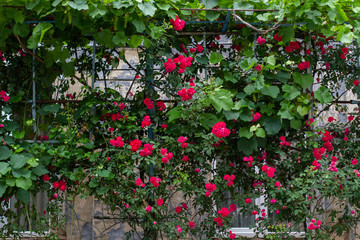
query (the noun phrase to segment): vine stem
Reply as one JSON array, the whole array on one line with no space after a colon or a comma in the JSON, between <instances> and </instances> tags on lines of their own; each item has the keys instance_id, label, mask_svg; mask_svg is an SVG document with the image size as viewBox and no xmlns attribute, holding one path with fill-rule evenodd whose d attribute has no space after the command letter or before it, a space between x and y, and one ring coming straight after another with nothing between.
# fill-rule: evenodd
<instances>
[{"instance_id":1,"label":"vine stem","mask_svg":"<svg viewBox=\"0 0 360 240\"><path fill-rule=\"evenodd\" d=\"M32 229L29 215L28 209L26 204L23 205L25 205L25 209L28 222L30 232L30 236L31 240L33 239Z\"/></svg>"}]
</instances>

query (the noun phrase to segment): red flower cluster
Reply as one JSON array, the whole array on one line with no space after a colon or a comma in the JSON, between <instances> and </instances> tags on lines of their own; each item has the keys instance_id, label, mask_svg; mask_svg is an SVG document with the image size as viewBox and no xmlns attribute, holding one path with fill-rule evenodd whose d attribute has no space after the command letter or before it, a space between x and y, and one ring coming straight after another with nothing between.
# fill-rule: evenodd
<instances>
[{"instance_id":1,"label":"red flower cluster","mask_svg":"<svg viewBox=\"0 0 360 240\"><path fill-rule=\"evenodd\" d=\"M183 88L182 90L178 91L178 95L182 98L183 101L186 101L192 99L192 97L196 92L197 91L192 88L188 88L188 89Z\"/></svg>"},{"instance_id":2,"label":"red flower cluster","mask_svg":"<svg viewBox=\"0 0 360 240\"><path fill-rule=\"evenodd\" d=\"M236 238L236 234L232 233L232 231L229 231L229 238L231 239L235 239Z\"/></svg>"},{"instance_id":3,"label":"red flower cluster","mask_svg":"<svg viewBox=\"0 0 360 240\"><path fill-rule=\"evenodd\" d=\"M189 157L185 155L185 156L182 157L182 161L187 162L189 159Z\"/></svg>"},{"instance_id":4,"label":"red flower cluster","mask_svg":"<svg viewBox=\"0 0 360 240\"><path fill-rule=\"evenodd\" d=\"M189 223L189 228L194 228L195 227L195 223L191 221Z\"/></svg>"},{"instance_id":5,"label":"red flower cluster","mask_svg":"<svg viewBox=\"0 0 360 240\"><path fill-rule=\"evenodd\" d=\"M181 55L178 57L173 59L169 58L167 62L164 63L165 70L168 72L171 72L176 69L177 65L179 68L178 72L179 74L184 73L185 69L186 68L191 66L193 58L191 56L189 57L185 57L182 55Z\"/></svg>"},{"instance_id":6,"label":"red flower cluster","mask_svg":"<svg viewBox=\"0 0 360 240\"><path fill-rule=\"evenodd\" d=\"M260 72L261 70L261 65L258 65L254 67L254 69Z\"/></svg>"},{"instance_id":7,"label":"red flower cluster","mask_svg":"<svg viewBox=\"0 0 360 240\"><path fill-rule=\"evenodd\" d=\"M279 137L281 147L282 146L290 146L290 143L286 141L285 136L280 136L282 137Z\"/></svg>"},{"instance_id":8,"label":"red flower cluster","mask_svg":"<svg viewBox=\"0 0 360 240\"><path fill-rule=\"evenodd\" d=\"M111 139L110 142L111 145L117 147L123 147L124 145L124 141L123 143L122 137L118 137L115 139Z\"/></svg>"},{"instance_id":9,"label":"red flower cluster","mask_svg":"<svg viewBox=\"0 0 360 240\"><path fill-rule=\"evenodd\" d=\"M227 127L226 129L226 123L224 122L219 122L215 124L212 129L212 132L216 137L221 138L227 137L230 133L230 131Z\"/></svg>"},{"instance_id":10,"label":"red flower cluster","mask_svg":"<svg viewBox=\"0 0 360 240\"><path fill-rule=\"evenodd\" d=\"M355 80L354 80L353 84L354 86L358 86L359 84L359 80L357 79Z\"/></svg>"},{"instance_id":11,"label":"red flower cluster","mask_svg":"<svg viewBox=\"0 0 360 240\"><path fill-rule=\"evenodd\" d=\"M147 114L143 119L142 124L141 122L142 126L140 127L144 128L151 125L151 121L149 116Z\"/></svg>"},{"instance_id":12,"label":"red flower cluster","mask_svg":"<svg viewBox=\"0 0 360 240\"><path fill-rule=\"evenodd\" d=\"M246 155L243 159L243 161L244 161L249 165L247 166L252 167L253 159L253 157L252 156L246 157Z\"/></svg>"},{"instance_id":13,"label":"red flower cluster","mask_svg":"<svg viewBox=\"0 0 360 240\"><path fill-rule=\"evenodd\" d=\"M58 188L62 191L65 191L67 189L66 184L67 183L63 180L58 181L60 182L54 182L52 185L55 189Z\"/></svg>"},{"instance_id":14,"label":"red flower cluster","mask_svg":"<svg viewBox=\"0 0 360 240\"><path fill-rule=\"evenodd\" d=\"M300 48L300 43L298 42L292 42L294 41L290 42L288 46L285 47L285 51L289 53L291 53L291 52Z\"/></svg>"},{"instance_id":15,"label":"red flower cluster","mask_svg":"<svg viewBox=\"0 0 360 240\"><path fill-rule=\"evenodd\" d=\"M178 205L175 209L176 214L177 213L180 213L181 211L181 207L179 206Z\"/></svg>"},{"instance_id":16,"label":"red flower cluster","mask_svg":"<svg viewBox=\"0 0 360 240\"><path fill-rule=\"evenodd\" d=\"M145 187L145 185L139 177L137 180L136 178L136 186L140 186L141 184L141 187Z\"/></svg>"},{"instance_id":17,"label":"red flower cluster","mask_svg":"<svg viewBox=\"0 0 360 240\"><path fill-rule=\"evenodd\" d=\"M274 36L274 40L278 41L279 42L283 41L282 40L282 36L279 36L277 32Z\"/></svg>"},{"instance_id":18,"label":"red flower cluster","mask_svg":"<svg viewBox=\"0 0 360 240\"><path fill-rule=\"evenodd\" d=\"M227 208L223 207L224 208L220 208L222 209L218 211L218 215L219 213L223 218L228 216L230 213L230 212Z\"/></svg>"},{"instance_id":19,"label":"red flower cluster","mask_svg":"<svg viewBox=\"0 0 360 240\"><path fill-rule=\"evenodd\" d=\"M161 178L158 178L153 176L151 177L150 178L150 183L152 183L154 187L159 187L159 183L161 182Z\"/></svg>"},{"instance_id":20,"label":"red flower cluster","mask_svg":"<svg viewBox=\"0 0 360 240\"><path fill-rule=\"evenodd\" d=\"M340 58L345 59L346 59L346 55L349 53L349 49L347 47L343 47L341 50L340 54L339 52Z\"/></svg>"},{"instance_id":21,"label":"red flower cluster","mask_svg":"<svg viewBox=\"0 0 360 240\"><path fill-rule=\"evenodd\" d=\"M162 156L163 154L162 162L164 163L168 163L169 160L172 159L173 155L173 153L169 152L167 152L167 149L163 148L162 148L160 152L161 154Z\"/></svg>"},{"instance_id":22,"label":"red flower cluster","mask_svg":"<svg viewBox=\"0 0 360 240\"><path fill-rule=\"evenodd\" d=\"M224 178L225 181L228 181L227 186L229 186L229 187L233 185L235 183L233 181L235 180L235 176L234 175L228 176L230 175L225 175Z\"/></svg>"},{"instance_id":23,"label":"red flower cluster","mask_svg":"<svg viewBox=\"0 0 360 240\"><path fill-rule=\"evenodd\" d=\"M166 104L165 106L164 102L160 101L158 101L156 105L160 112L161 111L162 111L166 109Z\"/></svg>"},{"instance_id":24,"label":"red flower cluster","mask_svg":"<svg viewBox=\"0 0 360 240\"><path fill-rule=\"evenodd\" d=\"M253 111L252 113L253 117L252 122L256 122L257 121L261 118L261 114L258 112L254 113Z\"/></svg>"},{"instance_id":25,"label":"red flower cluster","mask_svg":"<svg viewBox=\"0 0 360 240\"><path fill-rule=\"evenodd\" d=\"M197 52L196 51L200 53L203 52L204 49L202 45L197 44L196 47L197 48L190 48L190 52L193 53Z\"/></svg>"},{"instance_id":26,"label":"red flower cluster","mask_svg":"<svg viewBox=\"0 0 360 240\"><path fill-rule=\"evenodd\" d=\"M302 62L298 64L299 71L300 70L308 69L310 66L310 62L308 61L304 62Z\"/></svg>"},{"instance_id":27,"label":"red flower cluster","mask_svg":"<svg viewBox=\"0 0 360 240\"><path fill-rule=\"evenodd\" d=\"M145 98L144 101L144 103L149 110L153 109L154 106L153 105L154 102L150 100L152 99L149 98Z\"/></svg>"},{"instance_id":28,"label":"red flower cluster","mask_svg":"<svg viewBox=\"0 0 360 240\"><path fill-rule=\"evenodd\" d=\"M319 220L318 219L317 223L315 219L312 219L308 227L309 230L313 230L317 229L321 227L321 221Z\"/></svg>"},{"instance_id":29,"label":"red flower cluster","mask_svg":"<svg viewBox=\"0 0 360 240\"><path fill-rule=\"evenodd\" d=\"M217 187L216 186L216 185L211 183L207 183L206 185L205 183L205 188L207 189L207 193L206 191L205 196L209 197L211 194L211 192L215 191Z\"/></svg>"},{"instance_id":30,"label":"red flower cluster","mask_svg":"<svg viewBox=\"0 0 360 240\"><path fill-rule=\"evenodd\" d=\"M9 97L5 91L0 91L0 98L5 102L7 102L9 99Z\"/></svg>"},{"instance_id":31,"label":"red flower cluster","mask_svg":"<svg viewBox=\"0 0 360 240\"><path fill-rule=\"evenodd\" d=\"M184 20L180 20L178 16L177 15L175 20L171 19L170 18L170 23L173 25L175 30L180 31L184 28L185 24L185 21Z\"/></svg>"},{"instance_id":32,"label":"red flower cluster","mask_svg":"<svg viewBox=\"0 0 360 240\"><path fill-rule=\"evenodd\" d=\"M268 177L272 178L274 177L275 169L275 168L267 166L268 165L263 165L262 167L262 171L266 173Z\"/></svg>"},{"instance_id":33,"label":"red flower cluster","mask_svg":"<svg viewBox=\"0 0 360 240\"><path fill-rule=\"evenodd\" d=\"M131 150L131 151L136 152L141 146L141 141L137 139L134 140L130 142Z\"/></svg>"},{"instance_id":34,"label":"red flower cluster","mask_svg":"<svg viewBox=\"0 0 360 240\"><path fill-rule=\"evenodd\" d=\"M256 41L258 41L256 42L260 45L262 45L266 43L266 40L260 36L259 36Z\"/></svg>"},{"instance_id":35,"label":"red flower cluster","mask_svg":"<svg viewBox=\"0 0 360 240\"><path fill-rule=\"evenodd\" d=\"M152 144L144 144L144 149L139 152L140 156L150 156L152 154L153 146Z\"/></svg>"},{"instance_id":36,"label":"red flower cluster","mask_svg":"<svg viewBox=\"0 0 360 240\"><path fill-rule=\"evenodd\" d=\"M162 206L164 202L164 200L160 198L160 199L157 200L157 204L158 206Z\"/></svg>"},{"instance_id":37,"label":"red flower cluster","mask_svg":"<svg viewBox=\"0 0 360 240\"><path fill-rule=\"evenodd\" d=\"M44 180L42 181L49 181L50 177L47 175L43 175L42 179Z\"/></svg>"},{"instance_id":38,"label":"red flower cluster","mask_svg":"<svg viewBox=\"0 0 360 240\"><path fill-rule=\"evenodd\" d=\"M332 171L337 172L338 170L336 167L337 158L334 156L331 158L331 163L328 170Z\"/></svg>"}]
</instances>

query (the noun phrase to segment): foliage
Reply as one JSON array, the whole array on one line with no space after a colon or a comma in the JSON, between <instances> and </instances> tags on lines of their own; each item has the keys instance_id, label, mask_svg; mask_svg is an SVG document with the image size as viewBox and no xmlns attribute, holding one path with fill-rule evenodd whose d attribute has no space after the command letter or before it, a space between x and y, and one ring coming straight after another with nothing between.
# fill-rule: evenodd
<instances>
[{"instance_id":1,"label":"foliage","mask_svg":"<svg viewBox=\"0 0 360 240\"><path fill-rule=\"evenodd\" d=\"M347 92L359 93L360 87L354 81L358 73L356 66L357 44L345 45L358 38L359 22L354 18L360 7L351 1L260 1L237 3L222 1L189 2L183 1L103 1L56 1L40 0L28 2L18 0L1 5L0 25L5 29L0 37L0 46L2 58L0 88L8 93L1 95L2 119L0 157L0 195L3 207L11 197L15 197L19 208L24 206L25 224L13 211L2 208L0 213L10 221L0 231L1 235L17 236L17 229L28 229L40 233L57 226L60 202L74 201L76 195L97 197L117 213L118 221L129 225L128 238L135 235L143 239L166 237L172 239L190 238L234 237L228 231L234 214L253 214L256 218L255 234L266 234L275 227L267 238L291 237L290 232L301 229L308 238L325 239L336 233L340 235L355 227L359 205L357 164L358 138L358 111L350 114L356 118L340 123L332 121L322 129L316 129L314 123L320 119L321 106L328 107L341 97L336 93L343 82ZM272 21L286 21L289 25L257 37L247 25L230 22L228 29L232 46L222 46L218 36L202 37L181 35L180 31L221 30L225 27L215 23L198 27L186 24L184 30L175 31L169 21L177 15L185 21L224 19L227 12L179 10L185 8L280 9L272 12L239 12L249 22L263 22L262 28ZM106 76L123 61L136 72L135 80L142 90L123 93L106 85L104 90L90 88L88 79ZM62 99L59 104L43 104L37 110L37 119L31 119L30 103L33 79L38 87L35 95L43 100ZM49 198L48 214L41 214L30 201L38 192L46 192ZM135 68L127 61L123 47L139 48L140 63ZM327 213L332 223L311 228L311 219L318 219ZM329 214L323 203L327 199L334 199L341 205L340 210L332 209ZM82 90L73 95L65 93L75 82L83 84ZM266 201L261 206L248 203L262 196ZM28 19L42 22L29 25ZM95 51L92 47L94 40L98 45ZM275 229L285 223L286 228ZM28 223L36 221L36 226Z\"/></svg>"}]
</instances>

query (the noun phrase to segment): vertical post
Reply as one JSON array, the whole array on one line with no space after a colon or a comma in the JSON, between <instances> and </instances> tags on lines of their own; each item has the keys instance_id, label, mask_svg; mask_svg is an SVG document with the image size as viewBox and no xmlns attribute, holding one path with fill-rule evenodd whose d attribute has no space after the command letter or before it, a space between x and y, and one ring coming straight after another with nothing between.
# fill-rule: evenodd
<instances>
[{"instance_id":1,"label":"vertical post","mask_svg":"<svg viewBox=\"0 0 360 240\"><path fill-rule=\"evenodd\" d=\"M205 51L206 48L206 34L204 31L203 36L203 47ZM208 80L208 75L207 70L208 68L206 64L205 71L205 79L206 83Z\"/></svg>"},{"instance_id":2,"label":"vertical post","mask_svg":"<svg viewBox=\"0 0 360 240\"><path fill-rule=\"evenodd\" d=\"M92 81L91 86L93 91L94 91L95 79L95 63L96 47L96 42L94 38L93 40L93 47L92 62Z\"/></svg>"},{"instance_id":3,"label":"vertical post","mask_svg":"<svg viewBox=\"0 0 360 240\"><path fill-rule=\"evenodd\" d=\"M152 59L148 57L148 54L149 50L146 50L146 83L148 86L150 97L151 100L154 95L153 80L153 61ZM148 137L150 140L154 140L154 135L152 127L150 126L148 130ZM151 177L154 173L154 168L152 164L150 164L150 166L149 173ZM154 108L149 110L150 114L150 117L154 116L155 113Z\"/></svg>"},{"instance_id":4,"label":"vertical post","mask_svg":"<svg viewBox=\"0 0 360 240\"><path fill-rule=\"evenodd\" d=\"M33 81L32 85L32 117L34 121L33 130L35 134L36 132L37 127L36 124L36 91L35 74L35 49L33 49L32 66L32 77Z\"/></svg>"}]
</instances>

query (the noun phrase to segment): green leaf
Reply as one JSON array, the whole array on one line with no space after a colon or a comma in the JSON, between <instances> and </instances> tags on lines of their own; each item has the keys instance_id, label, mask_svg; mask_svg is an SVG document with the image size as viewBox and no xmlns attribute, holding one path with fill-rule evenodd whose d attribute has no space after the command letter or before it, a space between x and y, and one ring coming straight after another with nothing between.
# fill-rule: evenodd
<instances>
[{"instance_id":1,"label":"green leaf","mask_svg":"<svg viewBox=\"0 0 360 240\"><path fill-rule=\"evenodd\" d=\"M248 139L244 138L241 138L238 140L237 147L240 152L246 153L244 154L249 155L253 153L253 152L257 150L257 142L255 138Z\"/></svg>"},{"instance_id":2,"label":"green leaf","mask_svg":"<svg viewBox=\"0 0 360 240\"><path fill-rule=\"evenodd\" d=\"M13 28L14 33L15 35L19 35L21 37L26 37L30 31L29 24L23 23L22 24L16 23Z\"/></svg>"},{"instance_id":3,"label":"green leaf","mask_svg":"<svg viewBox=\"0 0 360 240\"><path fill-rule=\"evenodd\" d=\"M269 135L274 135L278 133L281 129L282 124L281 123L281 119L279 118L272 118L268 117L270 118L266 118L264 122L264 126L266 131Z\"/></svg>"},{"instance_id":4,"label":"green leaf","mask_svg":"<svg viewBox=\"0 0 360 240\"><path fill-rule=\"evenodd\" d=\"M151 25L151 29L150 36L154 39L158 39L163 35L164 31L162 26L159 26Z\"/></svg>"},{"instance_id":5,"label":"green leaf","mask_svg":"<svg viewBox=\"0 0 360 240\"><path fill-rule=\"evenodd\" d=\"M206 18L210 21L214 21L220 17L220 12L214 11L207 11L206 14Z\"/></svg>"},{"instance_id":6,"label":"green leaf","mask_svg":"<svg viewBox=\"0 0 360 240\"><path fill-rule=\"evenodd\" d=\"M17 179L13 178L7 178L6 180L6 184L12 187L15 186L15 180Z\"/></svg>"},{"instance_id":7,"label":"green leaf","mask_svg":"<svg viewBox=\"0 0 360 240\"><path fill-rule=\"evenodd\" d=\"M258 128L257 130L256 128L255 134L256 136L261 138L265 138L266 134L264 129L262 128Z\"/></svg>"},{"instance_id":8,"label":"green leaf","mask_svg":"<svg viewBox=\"0 0 360 240\"><path fill-rule=\"evenodd\" d=\"M13 151L9 150L9 148L5 146L0 146L0 160L5 160L7 159L11 156L12 152Z\"/></svg>"},{"instance_id":9,"label":"green leaf","mask_svg":"<svg viewBox=\"0 0 360 240\"><path fill-rule=\"evenodd\" d=\"M143 39L143 37L139 35L132 35L129 42L130 47L135 48L136 48L142 43Z\"/></svg>"},{"instance_id":10,"label":"green leaf","mask_svg":"<svg viewBox=\"0 0 360 240\"><path fill-rule=\"evenodd\" d=\"M239 136L242 137L247 137L245 138L249 139L253 136L253 132L250 132L248 128L246 127L242 127L239 131Z\"/></svg>"},{"instance_id":11,"label":"green leaf","mask_svg":"<svg viewBox=\"0 0 360 240\"><path fill-rule=\"evenodd\" d=\"M22 202L27 203L25 204L29 204L30 197L30 193L27 191L23 189L19 189L19 190L17 194L17 199L18 199Z\"/></svg>"},{"instance_id":12,"label":"green leaf","mask_svg":"<svg viewBox=\"0 0 360 240\"><path fill-rule=\"evenodd\" d=\"M231 110L233 108L234 104L232 100L232 95L230 91L226 89L217 89L213 94L209 96L210 103L214 106L215 109L219 112L223 109L229 111L227 110Z\"/></svg>"},{"instance_id":13,"label":"green leaf","mask_svg":"<svg viewBox=\"0 0 360 240\"><path fill-rule=\"evenodd\" d=\"M226 119L229 120L233 120L233 119L237 120L239 118L240 112L238 111L225 111L223 112Z\"/></svg>"},{"instance_id":14,"label":"green leaf","mask_svg":"<svg viewBox=\"0 0 360 240\"><path fill-rule=\"evenodd\" d=\"M4 175L12 169L10 168L8 163L6 162L0 162L0 175Z\"/></svg>"},{"instance_id":15,"label":"green leaf","mask_svg":"<svg viewBox=\"0 0 360 240\"><path fill-rule=\"evenodd\" d=\"M123 31L118 31L120 32L117 32L114 36L112 40L115 43L113 44L119 45L121 44L122 46L126 44L128 39Z\"/></svg>"},{"instance_id":16,"label":"green leaf","mask_svg":"<svg viewBox=\"0 0 360 240\"><path fill-rule=\"evenodd\" d=\"M4 175L12 169L9 167L9 163L5 162L0 162L0 176L3 175Z\"/></svg>"},{"instance_id":17,"label":"green leaf","mask_svg":"<svg viewBox=\"0 0 360 240\"><path fill-rule=\"evenodd\" d=\"M233 74L230 72L225 72L224 75L225 80L228 81L235 83L238 81L236 78L234 78Z\"/></svg>"},{"instance_id":18,"label":"green leaf","mask_svg":"<svg viewBox=\"0 0 360 240\"><path fill-rule=\"evenodd\" d=\"M132 6L135 4L131 1L127 1L119 0L120 1L113 2L113 7L117 9L119 9L123 7L127 8Z\"/></svg>"},{"instance_id":19,"label":"green leaf","mask_svg":"<svg viewBox=\"0 0 360 240\"><path fill-rule=\"evenodd\" d=\"M245 71L250 69L251 68L255 65L256 61L255 59L251 59L248 58L244 59L241 63L240 61L239 67L240 65L241 69Z\"/></svg>"},{"instance_id":20,"label":"green leaf","mask_svg":"<svg viewBox=\"0 0 360 240\"><path fill-rule=\"evenodd\" d=\"M298 72L294 72L293 74L294 82L298 83L303 89L305 89L312 85L314 82L313 76L310 74L309 73L301 74Z\"/></svg>"},{"instance_id":21,"label":"green leaf","mask_svg":"<svg viewBox=\"0 0 360 240\"><path fill-rule=\"evenodd\" d=\"M291 129L292 128L296 130L301 129L299 128L303 125L302 124L301 120L297 119L292 119L290 122Z\"/></svg>"},{"instance_id":22,"label":"green leaf","mask_svg":"<svg viewBox=\"0 0 360 240\"><path fill-rule=\"evenodd\" d=\"M249 95L256 91L256 87L255 84L249 84L244 88L244 92L248 95Z\"/></svg>"},{"instance_id":23,"label":"green leaf","mask_svg":"<svg viewBox=\"0 0 360 240\"><path fill-rule=\"evenodd\" d=\"M337 4L336 7L336 16L337 16L336 18L337 24L342 24L347 21L349 20L346 14L343 9L342 9L340 4Z\"/></svg>"},{"instance_id":24,"label":"green leaf","mask_svg":"<svg viewBox=\"0 0 360 240\"><path fill-rule=\"evenodd\" d=\"M297 111L301 116L305 116L307 113L308 115L309 109L305 106L299 106L297 107Z\"/></svg>"},{"instance_id":25,"label":"green leaf","mask_svg":"<svg viewBox=\"0 0 360 240\"><path fill-rule=\"evenodd\" d=\"M106 178L110 180L114 178L115 176L115 175L106 169L101 169L103 170L98 171L98 176Z\"/></svg>"},{"instance_id":26,"label":"green leaf","mask_svg":"<svg viewBox=\"0 0 360 240\"><path fill-rule=\"evenodd\" d=\"M210 57L210 61L212 64L216 64L222 61L224 58L222 54L218 52L211 52Z\"/></svg>"},{"instance_id":27,"label":"green leaf","mask_svg":"<svg viewBox=\"0 0 360 240\"><path fill-rule=\"evenodd\" d=\"M142 33L146 28L146 27L143 21L140 21L135 19L135 20L132 21L132 23L135 27L137 32L140 33Z\"/></svg>"},{"instance_id":28,"label":"green leaf","mask_svg":"<svg viewBox=\"0 0 360 240\"><path fill-rule=\"evenodd\" d=\"M85 0L75 0L73 1L69 1L68 5L72 8L78 10L88 10L89 8L88 4L87 6L87 1Z\"/></svg>"},{"instance_id":29,"label":"green leaf","mask_svg":"<svg viewBox=\"0 0 360 240\"><path fill-rule=\"evenodd\" d=\"M37 167L39 164L39 159L35 158L29 158L26 163L32 167Z\"/></svg>"},{"instance_id":30,"label":"green leaf","mask_svg":"<svg viewBox=\"0 0 360 240\"><path fill-rule=\"evenodd\" d=\"M21 188L25 190L28 190L32 185L32 180L28 178L17 178L15 182L17 187Z\"/></svg>"},{"instance_id":31,"label":"green leaf","mask_svg":"<svg viewBox=\"0 0 360 240\"><path fill-rule=\"evenodd\" d=\"M14 132L13 133L14 138L18 139L22 139L25 135L25 131L21 131L21 132L16 131Z\"/></svg>"},{"instance_id":32,"label":"green leaf","mask_svg":"<svg viewBox=\"0 0 360 240\"><path fill-rule=\"evenodd\" d=\"M41 42L46 32L54 26L50 23L44 22L41 23L39 23L34 29L32 35L29 39L28 42L28 46L30 49L34 49L37 48L39 42Z\"/></svg>"},{"instance_id":33,"label":"green leaf","mask_svg":"<svg viewBox=\"0 0 360 240\"><path fill-rule=\"evenodd\" d=\"M156 5L157 5L159 9L167 11L168 9L169 11L170 5L171 4L165 3L156 3Z\"/></svg>"},{"instance_id":34,"label":"green leaf","mask_svg":"<svg viewBox=\"0 0 360 240\"><path fill-rule=\"evenodd\" d=\"M351 27L347 25L341 25L339 26L338 27L338 31L337 40L342 42L345 43L352 43L353 41L354 35L352 31L351 32Z\"/></svg>"},{"instance_id":35,"label":"green leaf","mask_svg":"<svg viewBox=\"0 0 360 240\"><path fill-rule=\"evenodd\" d=\"M198 62L204 65L207 65L209 61L209 59L205 54L201 56L197 56L196 59Z\"/></svg>"},{"instance_id":36,"label":"green leaf","mask_svg":"<svg viewBox=\"0 0 360 240\"><path fill-rule=\"evenodd\" d=\"M114 43L112 41L114 34L114 33L109 30L111 29L103 29L102 31L98 32L93 35L97 43L99 43L101 45L105 45L105 46L110 48L114 47Z\"/></svg>"},{"instance_id":37,"label":"green leaf","mask_svg":"<svg viewBox=\"0 0 360 240\"><path fill-rule=\"evenodd\" d=\"M156 8L153 3L149 2L143 2L145 3L140 3L138 4L138 8L143 12L145 16L150 16L150 17L154 16L155 13L157 9Z\"/></svg>"},{"instance_id":38,"label":"green leaf","mask_svg":"<svg viewBox=\"0 0 360 240\"><path fill-rule=\"evenodd\" d=\"M261 75L257 78L256 77L255 83L255 87L257 90L261 90L264 86L265 84L264 77L265 76Z\"/></svg>"},{"instance_id":39,"label":"green leaf","mask_svg":"<svg viewBox=\"0 0 360 240\"><path fill-rule=\"evenodd\" d=\"M63 0L55 0L52 4L53 7L55 7Z\"/></svg>"},{"instance_id":40,"label":"green leaf","mask_svg":"<svg viewBox=\"0 0 360 240\"><path fill-rule=\"evenodd\" d=\"M4 180L0 180L0 196L1 198L4 194L8 186L6 184Z\"/></svg>"},{"instance_id":41,"label":"green leaf","mask_svg":"<svg viewBox=\"0 0 360 240\"><path fill-rule=\"evenodd\" d=\"M101 4L100 4L96 6L95 5L91 6L89 12L90 17L94 18L98 16L102 17L103 16L107 13L107 10L105 6Z\"/></svg>"},{"instance_id":42,"label":"green leaf","mask_svg":"<svg viewBox=\"0 0 360 240\"><path fill-rule=\"evenodd\" d=\"M277 115L281 117L283 119L288 119L290 120L294 118L292 114L291 115L291 111L294 107L295 106L288 102L281 102L281 108Z\"/></svg>"},{"instance_id":43,"label":"green leaf","mask_svg":"<svg viewBox=\"0 0 360 240\"><path fill-rule=\"evenodd\" d=\"M57 112L60 108L61 106L58 104L54 104L50 105L45 105L43 108L43 110L47 113L53 113Z\"/></svg>"},{"instance_id":44,"label":"green leaf","mask_svg":"<svg viewBox=\"0 0 360 240\"><path fill-rule=\"evenodd\" d=\"M271 86L269 87L265 86L265 87L261 89L261 93L265 95L271 96L272 98L276 98L278 95L280 91L278 87L276 86Z\"/></svg>"},{"instance_id":45,"label":"green leaf","mask_svg":"<svg viewBox=\"0 0 360 240\"><path fill-rule=\"evenodd\" d=\"M203 113L199 115L199 120L203 127L208 130L209 129L213 127L217 122L219 122L218 118L213 114L209 113Z\"/></svg>"},{"instance_id":46,"label":"green leaf","mask_svg":"<svg viewBox=\"0 0 360 240\"><path fill-rule=\"evenodd\" d=\"M249 122L252 120L252 113L249 109L243 108L240 113L240 118L242 121Z\"/></svg>"},{"instance_id":47,"label":"green leaf","mask_svg":"<svg viewBox=\"0 0 360 240\"><path fill-rule=\"evenodd\" d=\"M48 171L45 167L44 165L40 164L38 166L32 169L32 171L35 175L39 176L43 176L41 175L48 173Z\"/></svg>"},{"instance_id":48,"label":"green leaf","mask_svg":"<svg viewBox=\"0 0 360 240\"><path fill-rule=\"evenodd\" d=\"M181 118L181 115L183 111L181 107L176 107L172 109L166 113L166 115L169 119L168 121L169 123L177 119Z\"/></svg>"},{"instance_id":49,"label":"green leaf","mask_svg":"<svg viewBox=\"0 0 360 240\"><path fill-rule=\"evenodd\" d=\"M265 56L264 61L268 64L274 66L275 66L276 62L276 59L274 55L270 55L272 56L266 57Z\"/></svg>"},{"instance_id":50,"label":"green leaf","mask_svg":"<svg viewBox=\"0 0 360 240\"><path fill-rule=\"evenodd\" d=\"M66 63L62 63L61 65L63 73L66 76L72 76L75 72L75 63L73 62L68 62Z\"/></svg>"},{"instance_id":51,"label":"green leaf","mask_svg":"<svg viewBox=\"0 0 360 240\"><path fill-rule=\"evenodd\" d=\"M258 125L252 125L250 128L250 132L255 132L260 126L260 124L256 124Z\"/></svg>"},{"instance_id":52,"label":"green leaf","mask_svg":"<svg viewBox=\"0 0 360 240\"><path fill-rule=\"evenodd\" d=\"M104 195L107 191L108 193L109 188L106 186L102 186L96 189L96 193L99 195Z\"/></svg>"},{"instance_id":53,"label":"green leaf","mask_svg":"<svg viewBox=\"0 0 360 240\"><path fill-rule=\"evenodd\" d=\"M285 93L284 95L285 99L289 100L293 100L295 98L300 95L300 92L296 87L286 84L284 85L283 85L282 89Z\"/></svg>"},{"instance_id":54,"label":"green leaf","mask_svg":"<svg viewBox=\"0 0 360 240\"><path fill-rule=\"evenodd\" d=\"M287 72L282 71L278 71L276 75L275 74L275 79L283 83L287 83L288 80L291 79L291 75Z\"/></svg>"},{"instance_id":55,"label":"green leaf","mask_svg":"<svg viewBox=\"0 0 360 240\"><path fill-rule=\"evenodd\" d=\"M218 5L218 1L216 0L201 0L200 3L204 4L205 8L210 9L211 9L217 6Z\"/></svg>"},{"instance_id":56,"label":"green leaf","mask_svg":"<svg viewBox=\"0 0 360 240\"><path fill-rule=\"evenodd\" d=\"M282 40L284 44L286 44L292 40L294 38L295 34L294 27L292 26L288 26L286 27L281 27L279 31L279 35L282 36Z\"/></svg>"},{"instance_id":57,"label":"green leaf","mask_svg":"<svg viewBox=\"0 0 360 240\"><path fill-rule=\"evenodd\" d=\"M314 98L318 100L321 104L325 104L331 102L333 98L329 92L328 88L324 87L326 86L321 86L318 90L314 92Z\"/></svg>"},{"instance_id":58,"label":"green leaf","mask_svg":"<svg viewBox=\"0 0 360 240\"><path fill-rule=\"evenodd\" d=\"M22 167L26 164L27 160L26 156L18 154L13 154L10 159L10 164L14 169L18 169Z\"/></svg>"}]
</instances>

